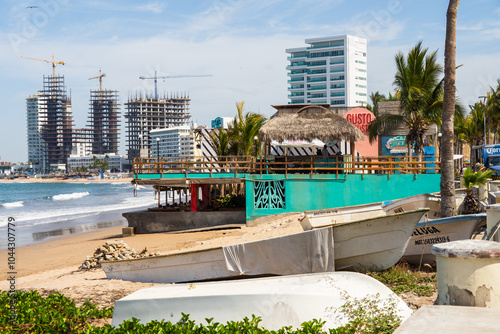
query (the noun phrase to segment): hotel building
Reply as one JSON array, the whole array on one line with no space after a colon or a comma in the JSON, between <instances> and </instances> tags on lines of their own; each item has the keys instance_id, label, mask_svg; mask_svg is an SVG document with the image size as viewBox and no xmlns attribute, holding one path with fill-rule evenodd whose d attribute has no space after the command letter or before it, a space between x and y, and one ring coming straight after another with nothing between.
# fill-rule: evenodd
<instances>
[{"instance_id":1,"label":"hotel building","mask_svg":"<svg viewBox=\"0 0 500 334\"><path fill-rule=\"evenodd\" d=\"M305 39L305 43L309 46L287 49L289 63L287 67L288 77L289 104L329 104L334 107L341 106L353 107L367 105L367 44L366 39L348 35L335 36Z\"/></svg>"}]
</instances>

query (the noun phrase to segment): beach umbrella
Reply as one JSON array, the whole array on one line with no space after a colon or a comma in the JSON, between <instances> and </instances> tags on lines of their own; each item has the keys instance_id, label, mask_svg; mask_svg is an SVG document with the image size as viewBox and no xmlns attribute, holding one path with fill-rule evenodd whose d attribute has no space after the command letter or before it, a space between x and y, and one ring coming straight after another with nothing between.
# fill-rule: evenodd
<instances>
[{"instance_id":1,"label":"beach umbrella","mask_svg":"<svg viewBox=\"0 0 500 334\"><path fill-rule=\"evenodd\" d=\"M261 127L259 134L259 139L264 142L270 142L274 140L281 142L285 141L302 140L311 142L316 139L323 142L340 141L344 140L353 142L363 140L364 136L358 128L341 116L334 113L323 106L307 105L292 113L278 113Z\"/></svg>"}]
</instances>

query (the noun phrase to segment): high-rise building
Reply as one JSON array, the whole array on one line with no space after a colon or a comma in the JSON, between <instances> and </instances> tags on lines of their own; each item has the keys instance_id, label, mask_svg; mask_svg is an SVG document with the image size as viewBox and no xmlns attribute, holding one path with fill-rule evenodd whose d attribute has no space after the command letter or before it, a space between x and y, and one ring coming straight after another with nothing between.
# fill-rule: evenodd
<instances>
[{"instance_id":1,"label":"high-rise building","mask_svg":"<svg viewBox=\"0 0 500 334\"><path fill-rule=\"evenodd\" d=\"M38 93L27 98L28 158L29 162L38 162L44 170L48 171L51 165L59 165L66 164L72 148L72 130L73 124L70 98L66 95L66 88L64 82L64 76L57 75L43 76L43 89Z\"/></svg>"},{"instance_id":2,"label":"high-rise building","mask_svg":"<svg viewBox=\"0 0 500 334\"><path fill-rule=\"evenodd\" d=\"M108 90L103 90L102 88L99 90L91 90L90 97L90 103L89 126L91 131L92 147L92 154L96 155L113 153L118 155L119 133L119 122L118 99L118 91Z\"/></svg>"},{"instance_id":3,"label":"high-rise building","mask_svg":"<svg viewBox=\"0 0 500 334\"><path fill-rule=\"evenodd\" d=\"M173 97L160 99L140 98L131 99L125 104L127 110L125 115L126 121L126 137L128 149L128 159L132 160L135 157L150 157L152 141L150 135L151 130L182 126L188 126L190 122L190 116L189 109L190 99L185 95L180 97Z\"/></svg>"},{"instance_id":4,"label":"high-rise building","mask_svg":"<svg viewBox=\"0 0 500 334\"><path fill-rule=\"evenodd\" d=\"M305 43L310 46L304 47L287 49L289 63L287 67L289 80L289 104L329 104L333 106L345 106L350 107L367 105L367 46L366 39L348 35L305 39Z\"/></svg>"},{"instance_id":5,"label":"high-rise building","mask_svg":"<svg viewBox=\"0 0 500 334\"><path fill-rule=\"evenodd\" d=\"M30 96L26 99L27 109L27 135L28 157L28 163L38 164L42 165L44 158L44 147L41 136L42 127L46 119L40 115L40 111L44 102L41 94L35 94Z\"/></svg>"}]
</instances>

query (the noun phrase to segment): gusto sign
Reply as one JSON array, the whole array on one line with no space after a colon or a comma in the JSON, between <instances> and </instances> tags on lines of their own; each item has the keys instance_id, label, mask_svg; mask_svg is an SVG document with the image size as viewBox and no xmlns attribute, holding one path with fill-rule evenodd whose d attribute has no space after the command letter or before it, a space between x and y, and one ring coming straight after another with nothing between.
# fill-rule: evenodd
<instances>
[{"instance_id":1,"label":"gusto sign","mask_svg":"<svg viewBox=\"0 0 500 334\"><path fill-rule=\"evenodd\" d=\"M373 113L372 114L369 110L362 108L355 108L346 113L344 117L348 121L354 125L364 134L366 134L368 126L372 120L374 120L375 117Z\"/></svg>"}]
</instances>

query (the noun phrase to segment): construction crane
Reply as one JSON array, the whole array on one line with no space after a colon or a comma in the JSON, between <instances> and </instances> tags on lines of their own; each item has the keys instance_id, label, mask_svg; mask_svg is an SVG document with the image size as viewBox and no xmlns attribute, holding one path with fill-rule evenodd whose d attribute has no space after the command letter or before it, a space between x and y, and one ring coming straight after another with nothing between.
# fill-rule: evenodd
<instances>
[{"instance_id":1,"label":"construction crane","mask_svg":"<svg viewBox=\"0 0 500 334\"><path fill-rule=\"evenodd\" d=\"M193 77L209 77L213 75L177 75L161 76L157 76L157 71L155 71L155 73L154 77L146 77L142 76L138 78L142 80L147 80L154 79L155 93L155 100L158 100L157 87L157 80L160 79L178 78Z\"/></svg>"},{"instance_id":2,"label":"construction crane","mask_svg":"<svg viewBox=\"0 0 500 334\"><path fill-rule=\"evenodd\" d=\"M34 60L41 61L52 64L53 72L53 76L55 79L55 73L56 65L65 65L65 62L63 61L55 61L55 56L51 54L52 60L39 59L35 58L28 57L22 56L18 56L21 58L29 59Z\"/></svg>"},{"instance_id":3,"label":"construction crane","mask_svg":"<svg viewBox=\"0 0 500 334\"><path fill-rule=\"evenodd\" d=\"M107 76L106 75L105 73L101 73L101 68L99 71L99 75L95 77L90 78L87 80L98 79L99 79L99 90L102 91L102 78Z\"/></svg>"}]
</instances>

